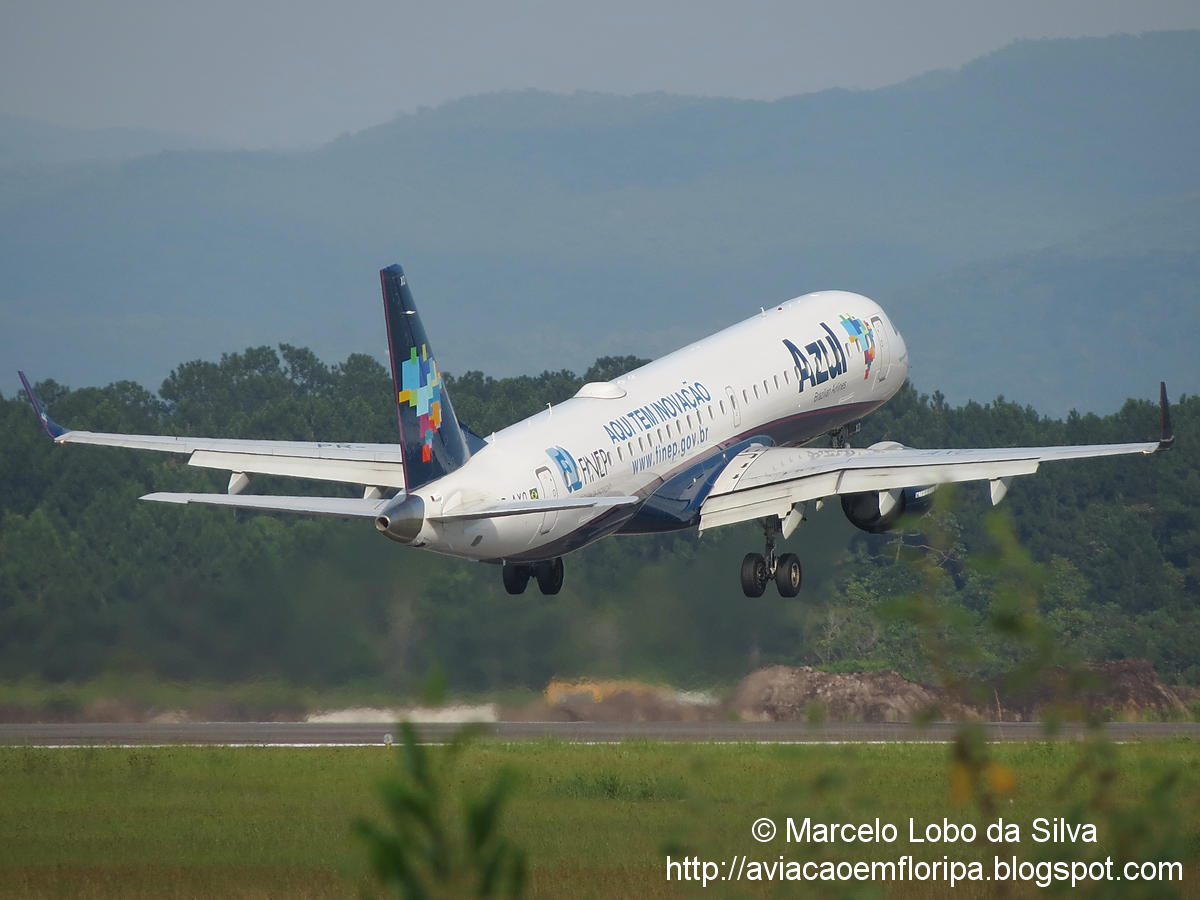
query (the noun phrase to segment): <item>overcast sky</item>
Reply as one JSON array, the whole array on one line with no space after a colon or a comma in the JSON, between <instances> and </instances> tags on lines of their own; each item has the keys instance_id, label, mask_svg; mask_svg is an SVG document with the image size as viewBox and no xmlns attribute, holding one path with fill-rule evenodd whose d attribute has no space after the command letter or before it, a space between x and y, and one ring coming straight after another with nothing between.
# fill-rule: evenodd
<instances>
[{"instance_id":1,"label":"overcast sky","mask_svg":"<svg viewBox=\"0 0 1200 900\"><path fill-rule=\"evenodd\" d=\"M482 92L533 87L559 92L582 90L624 93L649 91L769 99L833 86L876 88L934 68L955 67L1019 38L1066 37L1200 27L1200 3L1192 0L745 0L673 0L401 2L374 0L206 0L197 3L156 0L0 0L0 112L82 127L135 126L190 132L245 147L311 145L388 120L396 113Z\"/></svg>"}]
</instances>

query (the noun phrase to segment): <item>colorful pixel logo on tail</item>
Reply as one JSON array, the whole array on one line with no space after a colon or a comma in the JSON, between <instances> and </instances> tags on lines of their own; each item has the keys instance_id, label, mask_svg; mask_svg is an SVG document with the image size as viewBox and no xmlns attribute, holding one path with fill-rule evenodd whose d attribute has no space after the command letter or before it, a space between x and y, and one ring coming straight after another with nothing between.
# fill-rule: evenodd
<instances>
[{"instance_id":1,"label":"colorful pixel logo on tail","mask_svg":"<svg viewBox=\"0 0 1200 900\"><path fill-rule=\"evenodd\" d=\"M471 453L457 421L445 381L441 374L403 271L399 266L391 266L380 271L393 380L404 469L405 489L410 492L453 471L465 463Z\"/></svg>"},{"instance_id":2,"label":"colorful pixel logo on tail","mask_svg":"<svg viewBox=\"0 0 1200 900\"><path fill-rule=\"evenodd\" d=\"M865 370L864 379L869 379L872 365L876 358L876 345L873 331L868 323L855 317L841 314L840 321L849 336L851 342L864 352Z\"/></svg>"},{"instance_id":3,"label":"colorful pixel logo on tail","mask_svg":"<svg viewBox=\"0 0 1200 900\"><path fill-rule=\"evenodd\" d=\"M419 355L416 347L411 348L409 360L402 362L400 368L400 383L397 400L401 404L407 404L416 412L418 419L422 462L432 461L432 444L434 435L442 424L441 399L441 381L436 362L429 354L427 344L421 344Z\"/></svg>"}]
</instances>

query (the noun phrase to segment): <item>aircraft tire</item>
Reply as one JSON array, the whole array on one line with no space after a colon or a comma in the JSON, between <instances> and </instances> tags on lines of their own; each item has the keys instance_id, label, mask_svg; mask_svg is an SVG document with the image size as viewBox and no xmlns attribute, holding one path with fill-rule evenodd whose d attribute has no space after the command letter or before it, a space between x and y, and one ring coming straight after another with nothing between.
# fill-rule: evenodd
<instances>
[{"instance_id":1,"label":"aircraft tire","mask_svg":"<svg viewBox=\"0 0 1200 900\"><path fill-rule=\"evenodd\" d=\"M502 579L506 592L511 595L523 594L529 581L531 573L530 567L517 564L505 564L502 568Z\"/></svg>"},{"instance_id":2,"label":"aircraft tire","mask_svg":"<svg viewBox=\"0 0 1200 900\"><path fill-rule=\"evenodd\" d=\"M767 574L766 561L762 554L754 553L748 553L743 560L740 576L742 589L745 596L753 598L762 597L766 584L769 578Z\"/></svg>"},{"instance_id":3,"label":"aircraft tire","mask_svg":"<svg viewBox=\"0 0 1200 900\"><path fill-rule=\"evenodd\" d=\"M802 580L802 568L798 558L795 554L787 553L778 558L775 576L776 585L780 595L786 598L796 597L800 592Z\"/></svg>"},{"instance_id":4,"label":"aircraft tire","mask_svg":"<svg viewBox=\"0 0 1200 900\"><path fill-rule=\"evenodd\" d=\"M557 595L561 589L564 579L564 565L561 557L556 557L555 559L538 563L535 569L537 582L542 595Z\"/></svg>"}]
</instances>

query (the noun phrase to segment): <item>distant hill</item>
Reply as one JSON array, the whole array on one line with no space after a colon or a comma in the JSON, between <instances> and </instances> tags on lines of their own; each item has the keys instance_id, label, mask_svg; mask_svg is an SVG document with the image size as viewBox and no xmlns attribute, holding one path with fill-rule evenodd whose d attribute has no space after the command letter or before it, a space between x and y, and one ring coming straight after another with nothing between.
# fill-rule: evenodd
<instances>
[{"instance_id":1,"label":"distant hill","mask_svg":"<svg viewBox=\"0 0 1200 900\"><path fill-rule=\"evenodd\" d=\"M169 150L222 149L220 142L188 134L161 132L148 129L115 127L100 129L82 129L56 125L28 118L0 114L0 165L42 165L94 160L114 160L129 159Z\"/></svg>"},{"instance_id":2,"label":"distant hill","mask_svg":"<svg viewBox=\"0 0 1200 900\"><path fill-rule=\"evenodd\" d=\"M768 103L655 95L631 97L505 93L457 100L300 154L173 152L122 162L0 168L0 339L0 370L19 363L70 384L130 377L153 385L178 361L280 340L311 346L327 359L362 350L384 356L376 270L396 260L405 264L443 367L505 374L574 367L606 353L658 355L783 298L835 286L894 300L905 316L938 307L939 278L965 278L962 268L1066 245L1115 221L1148 236L1147 266L1159 265L1150 222L1130 218L1139 210L1200 192L1200 31L1018 43L962 67L876 91L827 91ZM1062 355L1042 358L1046 378L980 378L980 399L1000 394L1054 409L1071 366ZM1106 327L1113 293L1092 291L1097 307L1077 323L1077 344L1106 359L1123 352ZM973 360L1008 350L950 316L939 344L971 345ZM934 355L915 359L920 386L945 388L960 372ZM1110 409L1138 388L1121 380L1093 392L1097 409ZM1056 279L1058 293L1069 294L1073 269L1030 265L1025 277ZM1190 279L1187 268L1138 275L1150 279ZM1100 271L1116 253L1089 260L1079 271ZM1196 375L1179 390L1200 390Z\"/></svg>"},{"instance_id":3,"label":"distant hill","mask_svg":"<svg viewBox=\"0 0 1200 900\"><path fill-rule=\"evenodd\" d=\"M1173 396L1200 388L1200 369L1196 363L1195 336L1200 333L1200 194L1180 200L1157 204L1115 224L1049 248L964 266L916 287L899 290L881 298L893 312L910 348L913 381L924 390L940 389L955 404L969 398L988 400L1001 393L1024 402L1036 396L1039 412L1061 417L1071 409L1108 412L1116 408L1116 394L1152 398L1164 378Z\"/></svg>"}]
</instances>

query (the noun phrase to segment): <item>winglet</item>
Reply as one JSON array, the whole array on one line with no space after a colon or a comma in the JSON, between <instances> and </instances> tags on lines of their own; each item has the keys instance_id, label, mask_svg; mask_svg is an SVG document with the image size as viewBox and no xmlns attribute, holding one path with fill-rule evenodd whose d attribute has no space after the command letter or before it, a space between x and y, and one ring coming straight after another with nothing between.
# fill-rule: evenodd
<instances>
[{"instance_id":1,"label":"winglet","mask_svg":"<svg viewBox=\"0 0 1200 900\"><path fill-rule=\"evenodd\" d=\"M1161 431L1158 450L1169 450L1175 445L1175 440L1170 419L1169 404L1165 382L1160 382Z\"/></svg>"},{"instance_id":2,"label":"winglet","mask_svg":"<svg viewBox=\"0 0 1200 900\"><path fill-rule=\"evenodd\" d=\"M44 429L51 438L57 439L62 435L68 433L69 429L63 428L49 418L42 403L36 394L23 372L19 371L18 374L23 385L28 398L40 420Z\"/></svg>"}]
</instances>

